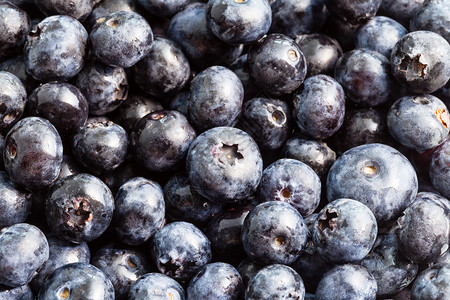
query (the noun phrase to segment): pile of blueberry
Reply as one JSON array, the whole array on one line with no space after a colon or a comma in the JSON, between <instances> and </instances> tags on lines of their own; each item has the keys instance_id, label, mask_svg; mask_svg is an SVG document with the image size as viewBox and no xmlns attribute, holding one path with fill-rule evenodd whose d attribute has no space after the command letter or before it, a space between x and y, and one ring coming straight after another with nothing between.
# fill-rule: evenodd
<instances>
[{"instance_id":1,"label":"pile of blueberry","mask_svg":"<svg viewBox=\"0 0 450 300\"><path fill-rule=\"evenodd\" d=\"M363 299L429 300L450 298L450 115L450 0L0 0L0 243L0 300L135 300L158 299L164 300Z\"/></svg>"}]
</instances>

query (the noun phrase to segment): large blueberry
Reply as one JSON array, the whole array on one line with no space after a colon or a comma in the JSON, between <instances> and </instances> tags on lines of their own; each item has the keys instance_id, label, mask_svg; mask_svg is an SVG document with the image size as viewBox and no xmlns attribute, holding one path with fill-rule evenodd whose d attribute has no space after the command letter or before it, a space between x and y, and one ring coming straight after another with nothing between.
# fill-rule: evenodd
<instances>
[{"instance_id":1,"label":"large blueberry","mask_svg":"<svg viewBox=\"0 0 450 300\"><path fill-rule=\"evenodd\" d=\"M31 29L31 25L30 18L26 11L23 10L12 3L3 1L0 5L0 60L3 60L4 58L21 52L26 40L27 36Z\"/></svg>"}]
</instances>

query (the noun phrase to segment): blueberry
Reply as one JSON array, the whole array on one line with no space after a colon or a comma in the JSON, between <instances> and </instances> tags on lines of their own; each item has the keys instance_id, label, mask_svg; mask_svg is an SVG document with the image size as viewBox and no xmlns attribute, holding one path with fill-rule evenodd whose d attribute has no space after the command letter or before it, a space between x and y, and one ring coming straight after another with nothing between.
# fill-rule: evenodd
<instances>
[{"instance_id":1,"label":"blueberry","mask_svg":"<svg viewBox=\"0 0 450 300\"><path fill-rule=\"evenodd\" d=\"M19 78L26 89L27 93L31 93L34 88L39 84L31 75L29 75L26 71L24 59L23 54L19 54L21 55L14 56L4 60L0 61L0 71L5 71L9 72L13 74Z\"/></svg>"},{"instance_id":2,"label":"blueberry","mask_svg":"<svg viewBox=\"0 0 450 300\"><path fill-rule=\"evenodd\" d=\"M9 177L6 172L0 170L0 211L2 212L0 216L0 228L11 226L17 223L25 222L28 216L31 209L32 200L31 193L15 185Z\"/></svg>"},{"instance_id":3,"label":"blueberry","mask_svg":"<svg viewBox=\"0 0 450 300\"><path fill-rule=\"evenodd\" d=\"M61 139L55 127L48 121L39 117L28 117L22 119L11 128L5 139L5 148L3 153L3 157L6 171L14 182L29 189L37 189L50 186L58 177L63 155L63 147Z\"/></svg>"},{"instance_id":4,"label":"blueberry","mask_svg":"<svg viewBox=\"0 0 450 300\"><path fill-rule=\"evenodd\" d=\"M91 12L85 21L85 27L90 31L97 20L110 14L114 12L120 11L139 12L139 8L137 4L137 1L133 0L93 0L94 6Z\"/></svg>"},{"instance_id":5,"label":"blueberry","mask_svg":"<svg viewBox=\"0 0 450 300\"><path fill-rule=\"evenodd\" d=\"M0 106L0 130L5 133L21 118L24 111L27 100L27 93L25 88L23 84L19 78L15 75L9 72L5 71L0 71L0 97L2 100Z\"/></svg>"},{"instance_id":6,"label":"blueberry","mask_svg":"<svg viewBox=\"0 0 450 300\"><path fill-rule=\"evenodd\" d=\"M156 16L166 17L170 17L180 11L189 4L190 0L137 0L136 2L138 3L150 13Z\"/></svg>"},{"instance_id":7,"label":"blueberry","mask_svg":"<svg viewBox=\"0 0 450 300\"><path fill-rule=\"evenodd\" d=\"M381 14L389 17L397 21L407 28L410 24L410 19L415 15L417 11L421 9L424 4L425 0L382 0L381 7L380 5L379 11Z\"/></svg>"},{"instance_id":8,"label":"blueberry","mask_svg":"<svg viewBox=\"0 0 450 300\"><path fill-rule=\"evenodd\" d=\"M235 60L228 68L233 71L238 77L242 83L244 90L244 99L250 99L256 97L261 93L259 89L251 79L248 72L247 59L247 52Z\"/></svg>"},{"instance_id":9,"label":"blueberry","mask_svg":"<svg viewBox=\"0 0 450 300\"><path fill-rule=\"evenodd\" d=\"M186 164L186 168L191 184L196 191L201 195L212 201L223 203L240 201L247 198L255 192L261 178L262 172L262 158L256 143L248 134L241 130L230 127L216 127L206 131L198 136L192 143L187 154Z\"/></svg>"},{"instance_id":10,"label":"blueberry","mask_svg":"<svg viewBox=\"0 0 450 300\"><path fill-rule=\"evenodd\" d=\"M35 274L43 265L49 257L49 246L46 238L43 232L37 227L33 225L25 223L18 223L8 227L4 227L0 232L0 267L2 271L0 275L0 284L12 287L18 287L29 283Z\"/></svg>"},{"instance_id":11,"label":"blueberry","mask_svg":"<svg viewBox=\"0 0 450 300\"><path fill-rule=\"evenodd\" d=\"M355 147L345 152L338 158L329 171L327 179L327 197L329 202L339 198L349 198L357 200L368 206L375 216L378 222L382 224L397 218L409 204L413 202L418 190L418 182L417 175L412 165L404 155L394 148L387 145L374 143L376 144L368 144Z\"/></svg>"},{"instance_id":12,"label":"blueberry","mask_svg":"<svg viewBox=\"0 0 450 300\"><path fill-rule=\"evenodd\" d=\"M432 265L419 274L419 275L414 282L411 289L411 300L424 300L445 299L450 297L450 287L449 283L450 277L450 265L445 263L440 264Z\"/></svg>"},{"instance_id":13,"label":"blueberry","mask_svg":"<svg viewBox=\"0 0 450 300\"><path fill-rule=\"evenodd\" d=\"M155 182L142 177L136 177L129 180L121 186L115 197L115 208L113 221L111 225L115 232L119 241L129 245L138 245L143 243L149 239L164 225L165 207L163 191L159 184Z\"/></svg>"},{"instance_id":14,"label":"blueberry","mask_svg":"<svg viewBox=\"0 0 450 300\"><path fill-rule=\"evenodd\" d=\"M175 300L185 300L185 292L183 288L177 281L166 275L159 273L149 273L144 275L137 279L135 283L131 287L128 296L128 300L164 300L168 299Z\"/></svg>"},{"instance_id":15,"label":"blueberry","mask_svg":"<svg viewBox=\"0 0 450 300\"><path fill-rule=\"evenodd\" d=\"M35 2L38 7L44 14L48 16L53 15L67 15L73 17L81 22L85 20L91 12L94 4L92 0L82 0L75 2L68 2L64 0L36 0Z\"/></svg>"},{"instance_id":16,"label":"blueberry","mask_svg":"<svg viewBox=\"0 0 450 300\"><path fill-rule=\"evenodd\" d=\"M115 300L114 288L111 282L101 270L94 266L88 263L81 263L73 263L65 265L57 269L49 276L40 290L37 299L40 300L72 299L77 300L85 299L94 300Z\"/></svg>"},{"instance_id":17,"label":"blueberry","mask_svg":"<svg viewBox=\"0 0 450 300\"><path fill-rule=\"evenodd\" d=\"M241 277L237 270L232 265L221 262L216 262L205 265L191 280L187 288L187 299L206 299L229 300L234 300L241 299L244 291Z\"/></svg>"},{"instance_id":18,"label":"blueberry","mask_svg":"<svg viewBox=\"0 0 450 300\"><path fill-rule=\"evenodd\" d=\"M0 61L9 56L12 56L21 52L26 40L27 35L31 30L31 23L30 18L26 11L21 9L12 3L8 2L1 2L0 7Z\"/></svg>"},{"instance_id":19,"label":"blueberry","mask_svg":"<svg viewBox=\"0 0 450 300\"><path fill-rule=\"evenodd\" d=\"M337 17L342 20L349 23L354 24L363 23L371 18L375 16L381 4L382 0L362 0L358 1L346 0L326 0L325 2L328 10Z\"/></svg>"},{"instance_id":20,"label":"blueberry","mask_svg":"<svg viewBox=\"0 0 450 300\"><path fill-rule=\"evenodd\" d=\"M87 47L88 37L88 33L81 23L72 17L63 15L54 15L46 18L36 25L36 26L30 33L25 44L24 51L24 59L27 73L37 80L47 82L56 80L61 81L67 81L76 75L82 68L84 64Z\"/></svg>"},{"instance_id":21,"label":"blueberry","mask_svg":"<svg viewBox=\"0 0 450 300\"><path fill-rule=\"evenodd\" d=\"M433 0L429 1L425 1L423 6L419 8L413 16L410 21L409 27L410 31L414 31L423 30L431 31L437 33L447 40L450 44L450 29L448 26L450 18L450 14L449 3L447 0Z\"/></svg>"},{"instance_id":22,"label":"blueberry","mask_svg":"<svg viewBox=\"0 0 450 300\"><path fill-rule=\"evenodd\" d=\"M110 14L97 20L90 33L89 38L91 45L92 52L98 60L107 65L127 68L132 66L147 55L151 51L153 40L153 33L151 28L146 19L139 14L134 12L122 11L118 11Z\"/></svg>"},{"instance_id":23,"label":"blueberry","mask_svg":"<svg viewBox=\"0 0 450 300\"><path fill-rule=\"evenodd\" d=\"M274 264L265 267L258 271L250 281L246 290L245 295L245 300L286 299L293 299L303 300L305 296L305 288L301 277L291 267L280 264Z\"/></svg>"},{"instance_id":24,"label":"blueberry","mask_svg":"<svg viewBox=\"0 0 450 300\"><path fill-rule=\"evenodd\" d=\"M241 276L243 282L244 288L246 290L249 282L259 270L266 266L257 263L248 258L245 258L245 259L241 261L237 267L237 269Z\"/></svg>"},{"instance_id":25,"label":"blueberry","mask_svg":"<svg viewBox=\"0 0 450 300\"><path fill-rule=\"evenodd\" d=\"M18 300L16 299L25 300L33 300L34 298L33 293L29 285L23 285L15 288L3 287L5 286L0 286L0 298L3 300Z\"/></svg>"},{"instance_id":26,"label":"blueberry","mask_svg":"<svg viewBox=\"0 0 450 300\"><path fill-rule=\"evenodd\" d=\"M446 198L450 198L450 171L448 167L450 163L450 140L448 139L438 147L434 149L432 154L430 167L429 168L429 175L432 183L435 188Z\"/></svg>"},{"instance_id":27,"label":"blueberry","mask_svg":"<svg viewBox=\"0 0 450 300\"><path fill-rule=\"evenodd\" d=\"M258 205L246 216L242 228L242 241L244 249L248 256L257 263L266 264L276 263L287 264L293 263L299 256L306 245L307 235L307 228L302 216L294 207L287 203L278 201L269 201Z\"/></svg>"},{"instance_id":28,"label":"blueberry","mask_svg":"<svg viewBox=\"0 0 450 300\"><path fill-rule=\"evenodd\" d=\"M201 230L190 223L180 221L168 224L159 230L153 237L151 241L151 254L154 262L160 272L175 279L184 281L189 280L204 266L211 261L212 258L210 242Z\"/></svg>"}]
</instances>

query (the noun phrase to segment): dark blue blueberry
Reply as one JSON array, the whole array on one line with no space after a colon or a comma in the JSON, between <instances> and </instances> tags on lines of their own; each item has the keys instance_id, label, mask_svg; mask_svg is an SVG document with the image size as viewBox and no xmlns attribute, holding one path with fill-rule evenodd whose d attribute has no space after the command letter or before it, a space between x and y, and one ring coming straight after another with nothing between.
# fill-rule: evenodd
<instances>
[{"instance_id":1,"label":"dark blue blueberry","mask_svg":"<svg viewBox=\"0 0 450 300\"><path fill-rule=\"evenodd\" d=\"M335 65L340 56L342 56L343 52L339 43L333 38L327 35L318 33L314 33L295 36L295 40L305 57L307 64L307 77L314 76L320 74L333 75Z\"/></svg>"},{"instance_id":2,"label":"dark blue blueberry","mask_svg":"<svg viewBox=\"0 0 450 300\"><path fill-rule=\"evenodd\" d=\"M190 184L187 174L183 172L184 173L178 173L171 177L164 187L164 197L166 208L166 217L172 221L184 221L192 223L197 226L203 227L215 215L220 212L222 206L218 203L210 201L199 194Z\"/></svg>"},{"instance_id":3,"label":"dark blue blueberry","mask_svg":"<svg viewBox=\"0 0 450 300\"><path fill-rule=\"evenodd\" d=\"M306 79L302 87L296 91L293 97L294 107L293 114L300 132L310 137L320 140L325 139L333 135L341 127L344 120L345 110L345 97L343 87L334 79L327 75L317 75Z\"/></svg>"},{"instance_id":4,"label":"dark blue blueberry","mask_svg":"<svg viewBox=\"0 0 450 300\"><path fill-rule=\"evenodd\" d=\"M325 142L321 141L307 139L300 137L295 136L289 139L286 143L283 148L283 156L286 158L296 159L306 164L313 169L320 178L325 178L328 173L329 169L336 160L336 154Z\"/></svg>"},{"instance_id":5,"label":"dark blue blueberry","mask_svg":"<svg viewBox=\"0 0 450 300\"><path fill-rule=\"evenodd\" d=\"M397 100L390 108L387 115L387 124L390 134L399 142L406 147L414 149L420 152L431 149L441 144L446 138L449 132L450 118L447 108L443 102L438 98L429 94L421 94L423 95L405 96Z\"/></svg>"},{"instance_id":6,"label":"dark blue blueberry","mask_svg":"<svg viewBox=\"0 0 450 300\"><path fill-rule=\"evenodd\" d=\"M185 300L185 292L183 288L177 281L166 275L159 273L149 273L145 275L138 278L136 282L131 286L128 296L128 300L164 300L168 299L173 300Z\"/></svg>"},{"instance_id":7,"label":"dark blue blueberry","mask_svg":"<svg viewBox=\"0 0 450 300\"><path fill-rule=\"evenodd\" d=\"M92 52L98 60L107 65L127 68L132 66L147 55L151 51L153 40L153 33L151 28L146 19L139 14L134 12L123 11L119 11L98 19L94 25L89 35Z\"/></svg>"},{"instance_id":8,"label":"dark blue blueberry","mask_svg":"<svg viewBox=\"0 0 450 300\"><path fill-rule=\"evenodd\" d=\"M103 115L113 111L127 99L129 86L128 83L127 76L124 69L120 67L113 67L105 65L95 60L90 60L83 68L74 80L74 85L78 87L85 96L89 104L89 114L96 115Z\"/></svg>"},{"instance_id":9,"label":"dark blue blueberry","mask_svg":"<svg viewBox=\"0 0 450 300\"><path fill-rule=\"evenodd\" d=\"M25 223L18 223L0 230L0 268L2 271L0 274L0 284L12 287L18 287L29 283L35 274L43 265L49 257L49 246L46 238L43 232L37 227L33 225Z\"/></svg>"},{"instance_id":10,"label":"dark blue blueberry","mask_svg":"<svg viewBox=\"0 0 450 300\"><path fill-rule=\"evenodd\" d=\"M328 15L325 5L325 0L310 0L306 1L296 0L276 0L271 1L272 17L272 25L270 29L270 33L280 33L285 34L293 38L297 35L317 32L323 25Z\"/></svg>"},{"instance_id":11,"label":"dark blue blueberry","mask_svg":"<svg viewBox=\"0 0 450 300\"><path fill-rule=\"evenodd\" d=\"M92 0L78 0L76 3L64 0L35 0L35 2L38 7L44 14L48 16L55 15L67 15L73 17L81 22L85 20L91 12L94 4Z\"/></svg>"},{"instance_id":12,"label":"dark blue blueberry","mask_svg":"<svg viewBox=\"0 0 450 300\"><path fill-rule=\"evenodd\" d=\"M83 67L87 50L88 34L86 30L80 22L70 16L60 15L54 15L44 19L31 31L24 48L24 59L27 73L37 80L47 82L56 80L61 81L67 81L76 75Z\"/></svg>"},{"instance_id":13,"label":"dark blue blueberry","mask_svg":"<svg viewBox=\"0 0 450 300\"><path fill-rule=\"evenodd\" d=\"M379 9L379 14L387 16L397 21L407 28L410 24L410 19L414 16L417 11L421 9L424 4L425 0L382 0L381 5Z\"/></svg>"},{"instance_id":14,"label":"dark blue blueberry","mask_svg":"<svg viewBox=\"0 0 450 300\"><path fill-rule=\"evenodd\" d=\"M342 86L345 92L346 98L354 104L367 107L374 107L392 101L395 96L398 89L395 81L391 74L389 60L381 54L375 51L367 49L357 49L344 53L337 62L335 68L335 78Z\"/></svg>"},{"instance_id":15,"label":"dark blue blueberry","mask_svg":"<svg viewBox=\"0 0 450 300\"><path fill-rule=\"evenodd\" d=\"M34 90L30 95L26 106L27 114L44 118L51 122L62 136L70 136L78 132L78 131L85 123L88 117L88 103L85 97L78 88L68 83L52 82L41 85Z\"/></svg>"},{"instance_id":16,"label":"dark blue blueberry","mask_svg":"<svg viewBox=\"0 0 450 300\"><path fill-rule=\"evenodd\" d=\"M315 295L315 300L337 300L360 299L371 300L376 299L377 283L373 276L369 273L365 267L359 265L348 264L338 265L328 272L327 272L319 283Z\"/></svg>"},{"instance_id":17,"label":"dark blue blueberry","mask_svg":"<svg viewBox=\"0 0 450 300\"><path fill-rule=\"evenodd\" d=\"M9 177L6 172L0 170L0 212L1 210L0 219L0 228L10 226L19 223L25 222L30 212L32 202L31 193L15 185Z\"/></svg>"},{"instance_id":18,"label":"dark blue blueberry","mask_svg":"<svg viewBox=\"0 0 450 300\"><path fill-rule=\"evenodd\" d=\"M360 202L352 199L341 198L333 201L328 204L320 211L314 224L313 233L313 242L319 254L329 261L335 263L349 263L361 261L367 255L374 245L378 232L378 227L375 217L369 208Z\"/></svg>"},{"instance_id":19,"label":"dark blue blueberry","mask_svg":"<svg viewBox=\"0 0 450 300\"><path fill-rule=\"evenodd\" d=\"M388 58L390 58L392 49L401 37L408 33L407 29L402 25L396 21L388 17L382 16L377 16L370 20L360 28L356 34L355 41L355 48L365 48L376 51Z\"/></svg>"},{"instance_id":20,"label":"dark blue blueberry","mask_svg":"<svg viewBox=\"0 0 450 300\"><path fill-rule=\"evenodd\" d=\"M221 262L216 262L205 265L191 280L187 288L187 299L206 299L229 300L236 300L241 299L244 293L242 279L239 273L232 265Z\"/></svg>"},{"instance_id":21,"label":"dark blue blueberry","mask_svg":"<svg viewBox=\"0 0 450 300\"><path fill-rule=\"evenodd\" d=\"M51 188L46 199L45 209L47 223L50 228L58 237L75 243L88 242L97 238L106 230L110 223L112 218L114 206L114 199L112 194L107 185L95 176L85 173L81 173L66 177L56 182Z\"/></svg>"},{"instance_id":22,"label":"dark blue blueberry","mask_svg":"<svg viewBox=\"0 0 450 300\"><path fill-rule=\"evenodd\" d=\"M138 245L143 243L153 236L164 224L165 209L164 196L163 191L159 184L155 182L142 177L137 177L129 180L121 186L115 197L115 208L112 226L117 236L118 240L126 244L133 245Z\"/></svg>"},{"instance_id":23,"label":"dark blue blueberry","mask_svg":"<svg viewBox=\"0 0 450 300\"><path fill-rule=\"evenodd\" d=\"M208 0L207 22L208 27L218 38L227 43L234 44L249 44L257 41L268 32L272 22L272 11L269 2L265 0Z\"/></svg>"},{"instance_id":24,"label":"dark blue blueberry","mask_svg":"<svg viewBox=\"0 0 450 300\"><path fill-rule=\"evenodd\" d=\"M392 50L390 61L392 74L400 84L406 87L409 92L416 93L430 93L435 91L444 86L450 78L450 56L447 55L450 51L450 44L443 37L436 33L428 31L415 31L405 35L397 42Z\"/></svg>"},{"instance_id":25,"label":"dark blue blueberry","mask_svg":"<svg viewBox=\"0 0 450 300\"><path fill-rule=\"evenodd\" d=\"M382 0L361 0L357 1L349 0L325 0L326 6L329 11L335 16L340 19L346 22L353 24L361 24L375 16L381 4Z\"/></svg>"},{"instance_id":26,"label":"dark blue blueberry","mask_svg":"<svg viewBox=\"0 0 450 300\"><path fill-rule=\"evenodd\" d=\"M185 281L189 280L204 266L210 262L212 258L210 242L202 231L190 223L180 221L171 223L163 227L154 235L151 241L151 254L154 262L160 272L173 278L178 280Z\"/></svg>"},{"instance_id":27,"label":"dark blue blueberry","mask_svg":"<svg viewBox=\"0 0 450 300\"><path fill-rule=\"evenodd\" d=\"M179 45L192 64L201 70L212 65L222 65L227 66L236 60L241 54L243 49L242 45L231 45L224 42L218 38L208 29L207 22L207 3L190 3L181 11L174 15L171 19L167 33L168 37Z\"/></svg>"},{"instance_id":28,"label":"dark blue blueberry","mask_svg":"<svg viewBox=\"0 0 450 300\"><path fill-rule=\"evenodd\" d=\"M305 296L305 288L301 277L291 267L280 264L274 264L265 267L258 271L250 281L246 290L245 295L245 300L266 300L275 299L298 300L303 300Z\"/></svg>"},{"instance_id":29,"label":"dark blue blueberry","mask_svg":"<svg viewBox=\"0 0 450 300\"><path fill-rule=\"evenodd\" d=\"M129 144L129 140L128 135L123 127L110 121L108 122L101 122L89 123L80 128L79 132L73 137L72 151L78 162L89 170L94 173L101 173L106 171L110 171L116 168L124 162L126 158Z\"/></svg>"},{"instance_id":30,"label":"dark blue blueberry","mask_svg":"<svg viewBox=\"0 0 450 300\"><path fill-rule=\"evenodd\" d=\"M447 40L450 44L450 30L449 26L450 16L450 11L449 7L450 3L446 0L431 0L429 1L425 1L423 6L418 9L413 16L410 21L409 27L410 31L414 31L423 30L431 31L437 33Z\"/></svg>"},{"instance_id":31,"label":"dark blue blueberry","mask_svg":"<svg viewBox=\"0 0 450 300\"><path fill-rule=\"evenodd\" d=\"M186 168L191 184L196 191L201 195L212 201L223 203L240 201L247 198L255 192L260 181L262 173L263 163L259 149L256 143L248 134L241 130L230 127L215 127L201 134L192 142L187 155L186 164Z\"/></svg>"},{"instance_id":32,"label":"dark blue blueberry","mask_svg":"<svg viewBox=\"0 0 450 300\"><path fill-rule=\"evenodd\" d=\"M363 24L353 24L343 21L331 14L330 14L325 23L321 31L325 34L335 39L339 44L342 48L343 51L349 51L354 49L356 33L357 31Z\"/></svg>"},{"instance_id":33,"label":"dark blue blueberry","mask_svg":"<svg viewBox=\"0 0 450 300\"><path fill-rule=\"evenodd\" d=\"M418 181L416 173L413 167L406 157L394 148L383 144L368 144L356 147L345 152L338 158L329 171L327 181L327 197L330 202L339 198L350 198L361 202L370 208L379 223L386 223L397 218L410 203L414 201L418 188Z\"/></svg>"},{"instance_id":34,"label":"dark blue blueberry","mask_svg":"<svg viewBox=\"0 0 450 300\"><path fill-rule=\"evenodd\" d=\"M397 221L399 225L399 229L397 232L399 248L400 253L412 261L418 263L432 263L448 250L449 246L450 214L450 207L447 199L439 195L429 192L420 192L413 203L405 209L402 215Z\"/></svg>"},{"instance_id":35,"label":"dark blue blueberry","mask_svg":"<svg viewBox=\"0 0 450 300\"><path fill-rule=\"evenodd\" d=\"M33 300L34 296L32 291L29 285L22 285L22 286L14 288L7 287L3 286L0 286L0 299L5 300Z\"/></svg>"},{"instance_id":36,"label":"dark blue blueberry","mask_svg":"<svg viewBox=\"0 0 450 300\"><path fill-rule=\"evenodd\" d=\"M241 113L244 96L243 86L237 75L228 68L221 66L212 66L202 71L192 80L190 88L190 95L188 111L189 119L193 126L200 131L204 131L211 128L221 126L235 126Z\"/></svg>"},{"instance_id":37,"label":"dark blue blueberry","mask_svg":"<svg viewBox=\"0 0 450 300\"><path fill-rule=\"evenodd\" d=\"M305 57L295 41L289 37L283 34L277 34L273 33L264 37L252 45L248 51L247 62L249 74L255 84L268 93L274 95L278 95L289 94L299 87L303 82L307 71L307 67Z\"/></svg>"},{"instance_id":38,"label":"dark blue blueberry","mask_svg":"<svg viewBox=\"0 0 450 300\"><path fill-rule=\"evenodd\" d=\"M137 0L136 2L138 3L145 9L152 14L156 16L165 17L170 17L180 11L191 2L188 0Z\"/></svg>"},{"instance_id":39,"label":"dark blue blueberry","mask_svg":"<svg viewBox=\"0 0 450 300\"><path fill-rule=\"evenodd\" d=\"M116 300L127 299L130 288L139 277L150 272L150 267L147 258L140 250L124 248L117 245L106 245L96 251L92 258L91 263L102 271L111 282L114 287Z\"/></svg>"},{"instance_id":40,"label":"dark blue blueberry","mask_svg":"<svg viewBox=\"0 0 450 300\"><path fill-rule=\"evenodd\" d=\"M410 296L412 300L431 300L446 299L450 297L450 264L444 263L433 265L421 272L414 282L411 288L411 296Z\"/></svg>"},{"instance_id":41,"label":"dark blue blueberry","mask_svg":"<svg viewBox=\"0 0 450 300\"><path fill-rule=\"evenodd\" d=\"M321 182L319 176L306 164L296 159L284 158L278 160L270 165L264 170L259 187L259 202L274 201L280 201L288 203L298 210L303 217L306 217L313 213L318 206L321 198Z\"/></svg>"},{"instance_id":42,"label":"dark blue blueberry","mask_svg":"<svg viewBox=\"0 0 450 300\"><path fill-rule=\"evenodd\" d=\"M156 97L163 97L172 95L182 90L187 83L190 77L190 66L187 58L177 44L166 38L156 36L150 51L147 55L133 66L133 70L134 80L140 89L149 94Z\"/></svg>"},{"instance_id":43,"label":"dark blue blueberry","mask_svg":"<svg viewBox=\"0 0 450 300\"><path fill-rule=\"evenodd\" d=\"M58 268L67 264L79 262L89 263L91 256L89 246L84 242L79 244L75 244L62 239L51 233L46 237L49 245L49 258L43 265L38 272L38 274L31 280L30 285L37 294L48 276L49 276Z\"/></svg>"},{"instance_id":44,"label":"dark blue blueberry","mask_svg":"<svg viewBox=\"0 0 450 300\"><path fill-rule=\"evenodd\" d=\"M111 282L101 270L94 266L88 263L81 263L73 263L65 265L55 270L46 280L40 290L37 299L40 300L51 300L64 299L83 300L87 299L92 300L115 300L114 288Z\"/></svg>"},{"instance_id":45,"label":"dark blue blueberry","mask_svg":"<svg viewBox=\"0 0 450 300\"><path fill-rule=\"evenodd\" d=\"M8 133L5 139L5 148L3 152L3 157L6 171L14 182L29 189L37 189L50 186L58 177L63 155L63 147L61 139L55 127L48 121L39 117L26 117L15 124Z\"/></svg>"},{"instance_id":46,"label":"dark blue blueberry","mask_svg":"<svg viewBox=\"0 0 450 300\"><path fill-rule=\"evenodd\" d=\"M21 53L28 34L31 30L31 23L30 18L26 11L23 10L12 3L4 1L0 5L0 61L7 57Z\"/></svg>"},{"instance_id":47,"label":"dark blue blueberry","mask_svg":"<svg viewBox=\"0 0 450 300\"><path fill-rule=\"evenodd\" d=\"M156 111L145 116L136 124L135 129L131 135L131 142L134 152L134 159L140 164L150 171L166 171L176 169L184 160L189 147L197 136L194 130L184 115L177 111L171 110Z\"/></svg>"},{"instance_id":48,"label":"dark blue blueberry","mask_svg":"<svg viewBox=\"0 0 450 300\"><path fill-rule=\"evenodd\" d=\"M249 258L258 263L265 264L277 263L288 264L293 263L299 256L303 250L306 244L308 230L302 217L298 211L288 203L277 201L269 201L258 205L247 215L244 221L242 229L242 240L243 246Z\"/></svg>"},{"instance_id":49,"label":"dark blue blueberry","mask_svg":"<svg viewBox=\"0 0 450 300\"><path fill-rule=\"evenodd\" d=\"M263 97L257 97L249 100L244 103L237 127L249 133L255 140L260 148L261 149L276 149L281 147L286 142L292 131L292 121L289 104L281 100Z\"/></svg>"},{"instance_id":50,"label":"dark blue blueberry","mask_svg":"<svg viewBox=\"0 0 450 300\"><path fill-rule=\"evenodd\" d=\"M446 198L450 199L450 167L449 169L450 161L450 139L448 139L438 147L434 149L432 155L431 159L431 163L429 167L429 175L432 183L435 188Z\"/></svg>"},{"instance_id":51,"label":"dark blue blueberry","mask_svg":"<svg viewBox=\"0 0 450 300\"><path fill-rule=\"evenodd\" d=\"M21 118L24 111L27 100L27 93L25 88L23 84L19 78L15 75L9 72L5 71L0 71L0 97L1 101L0 106L0 131L5 133Z\"/></svg>"}]
</instances>

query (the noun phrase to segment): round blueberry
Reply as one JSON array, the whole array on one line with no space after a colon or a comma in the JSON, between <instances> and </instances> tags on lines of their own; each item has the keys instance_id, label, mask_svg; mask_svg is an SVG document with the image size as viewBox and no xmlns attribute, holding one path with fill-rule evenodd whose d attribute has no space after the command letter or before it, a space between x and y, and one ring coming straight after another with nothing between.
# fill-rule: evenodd
<instances>
[{"instance_id":1,"label":"round blueberry","mask_svg":"<svg viewBox=\"0 0 450 300\"><path fill-rule=\"evenodd\" d=\"M0 228L11 226L17 223L25 222L30 212L32 203L32 194L26 190L23 189L15 185L9 177L6 172L0 170L0 212L1 210L0 219Z\"/></svg>"},{"instance_id":2,"label":"round blueberry","mask_svg":"<svg viewBox=\"0 0 450 300\"><path fill-rule=\"evenodd\" d=\"M26 40L27 36L31 29L31 23L30 18L26 11L23 10L12 3L3 1L0 5L0 61L7 57L21 52Z\"/></svg>"},{"instance_id":3,"label":"round blueberry","mask_svg":"<svg viewBox=\"0 0 450 300\"><path fill-rule=\"evenodd\" d=\"M414 282L411 289L411 300L430 300L445 299L450 297L450 264L442 263L430 266L421 273L419 275Z\"/></svg>"}]
</instances>

